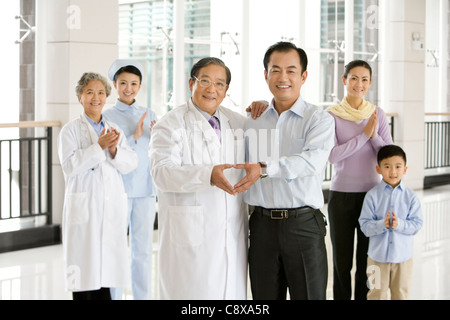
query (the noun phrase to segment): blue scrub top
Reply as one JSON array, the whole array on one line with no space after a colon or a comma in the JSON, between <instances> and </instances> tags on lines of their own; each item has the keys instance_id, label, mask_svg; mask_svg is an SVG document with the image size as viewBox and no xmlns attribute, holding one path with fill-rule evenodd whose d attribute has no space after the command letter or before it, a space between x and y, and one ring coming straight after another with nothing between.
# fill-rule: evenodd
<instances>
[{"instance_id":1,"label":"blue scrub top","mask_svg":"<svg viewBox=\"0 0 450 320\"><path fill-rule=\"evenodd\" d=\"M111 108L102 112L105 119L118 125L123 131L127 139L128 145L138 154L138 166L135 170L128 174L123 176L123 180L126 192L129 198L147 197L156 196L156 188L153 182L150 171L150 162L148 153L151 134L150 129L151 121L157 120L156 114L149 109L141 107L135 102L130 106L117 100L116 104ZM133 135L136 130L137 123L145 112L147 112L144 122L144 131L142 136L135 142Z\"/></svg>"}]
</instances>

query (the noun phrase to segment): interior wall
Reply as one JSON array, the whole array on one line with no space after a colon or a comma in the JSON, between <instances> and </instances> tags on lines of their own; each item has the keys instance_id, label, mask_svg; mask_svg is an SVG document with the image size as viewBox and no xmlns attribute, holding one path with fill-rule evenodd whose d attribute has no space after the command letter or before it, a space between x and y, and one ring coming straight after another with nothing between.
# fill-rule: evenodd
<instances>
[{"instance_id":1,"label":"interior wall","mask_svg":"<svg viewBox=\"0 0 450 320\"><path fill-rule=\"evenodd\" d=\"M97 72L106 76L110 65L118 56L118 0L36 0L38 38L35 46L39 47L37 61L40 70L37 75L39 90L36 94L39 102L36 120L60 120L63 126L72 119L79 117L83 109L75 94L75 88L78 81L84 72ZM60 129L55 129L53 133L53 199L54 223L61 223L65 184L57 152L57 139ZM114 96L110 96L107 102L112 105L115 101Z\"/></svg>"}]
</instances>

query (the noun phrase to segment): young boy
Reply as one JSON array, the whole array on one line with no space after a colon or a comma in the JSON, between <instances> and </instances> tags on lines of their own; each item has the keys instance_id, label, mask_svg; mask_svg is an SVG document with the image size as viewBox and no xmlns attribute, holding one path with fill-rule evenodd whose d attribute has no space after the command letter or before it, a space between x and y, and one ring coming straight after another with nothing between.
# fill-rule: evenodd
<instances>
[{"instance_id":1,"label":"young boy","mask_svg":"<svg viewBox=\"0 0 450 320\"><path fill-rule=\"evenodd\" d=\"M362 232L369 238L369 244L367 268L369 291L367 296L368 300L386 300L389 289L391 293L391 300L406 300L409 296L409 288L412 272L413 236L422 228L422 214L419 200L412 190L406 187L402 181L402 177L406 172L406 155L400 147L393 145L388 145L379 150L377 159L378 163L376 170L383 178L379 185L370 190L366 195L359 220Z\"/></svg>"}]
</instances>

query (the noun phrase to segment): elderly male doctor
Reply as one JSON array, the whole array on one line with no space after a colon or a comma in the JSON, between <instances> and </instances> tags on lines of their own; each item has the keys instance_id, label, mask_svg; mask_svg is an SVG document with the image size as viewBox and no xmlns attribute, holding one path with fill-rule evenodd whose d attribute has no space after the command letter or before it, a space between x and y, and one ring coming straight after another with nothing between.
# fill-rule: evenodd
<instances>
[{"instance_id":1,"label":"elderly male doctor","mask_svg":"<svg viewBox=\"0 0 450 320\"><path fill-rule=\"evenodd\" d=\"M231 78L230 71L221 60L214 58L204 58L192 67L189 85L192 96L187 103L176 108L165 115L153 128L150 150L151 171L158 191L159 203L158 227L160 234L160 299L246 299L248 218L246 206L240 194L235 194L233 187L243 176L245 172L233 168L232 164L242 163L244 159L243 125L246 117L220 106L226 95Z\"/></svg>"}]
</instances>

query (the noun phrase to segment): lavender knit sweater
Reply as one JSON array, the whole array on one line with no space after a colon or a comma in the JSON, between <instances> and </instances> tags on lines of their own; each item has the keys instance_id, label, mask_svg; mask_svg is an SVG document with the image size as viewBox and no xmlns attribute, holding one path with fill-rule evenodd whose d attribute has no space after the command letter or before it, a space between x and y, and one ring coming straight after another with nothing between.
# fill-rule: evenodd
<instances>
[{"instance_id":1,"label":"lavender knit sweater","mask_svg":"<svg viewBox=\"0 0 450 320\"><path fill-rule=\"evenodd\" d=\"M368 138L363 131L369 119L364 120L359 124L351 121L345 120L335 115L330 113L335 120L336 129L335 141L335 145L330 154L329 158L329 162L333 164L333 175L330 190L342 192L366 192L378 184L381 178L376 171L377 160L377 152L382 147L393 143L389 124L386 116L384 112L381 108L377 107L378 113L377 117L378 121L378 127L377 134L373 139Z\"/></svg>"}]
</instances>

